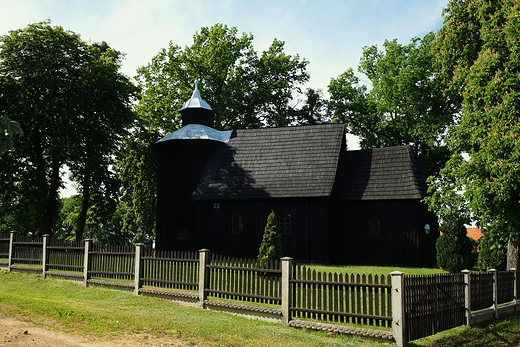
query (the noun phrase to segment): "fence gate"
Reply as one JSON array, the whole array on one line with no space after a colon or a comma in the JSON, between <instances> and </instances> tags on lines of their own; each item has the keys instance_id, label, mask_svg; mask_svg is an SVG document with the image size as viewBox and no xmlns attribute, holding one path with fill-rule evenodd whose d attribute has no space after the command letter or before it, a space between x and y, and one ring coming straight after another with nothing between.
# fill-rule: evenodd
<instances>
[{"instance_id":1,"label":"fence gate","mask_svg":"<svg viewBox=\"0 0 520 347\"><path fill-rule=\"evenodd\" d=\"M435 334L441 331L465 324L465 303L463 273L455 273L453 274L444 274L424 276L404 276L404 285L405 331L406 341L411 341L420 338Z\"/></svg>"}]
</instances>

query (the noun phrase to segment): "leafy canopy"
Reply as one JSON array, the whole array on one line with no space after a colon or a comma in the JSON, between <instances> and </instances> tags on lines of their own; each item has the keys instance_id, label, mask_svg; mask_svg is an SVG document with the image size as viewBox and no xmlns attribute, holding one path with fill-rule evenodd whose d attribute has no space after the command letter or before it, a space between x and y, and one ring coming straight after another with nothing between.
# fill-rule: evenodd
<instances>
[{"instance_id":1,"label":"leafy canopy","mask_svg":"<svg viewBox=\"0 0 520 347\"><path fill-rule=\"evenodd\" d=\"M448 158L449 154L446 144L446 128L453 123L458 109L452 98L443 96L444 83L438 74L438 70L434 62L434 53L432 49L434 34L430 33L421 39L415 38L407 45L398 44L397 40L387 41L383 44L383 50L379 50L377 46L364 47L359 69L368 79L369 87L362 83L361 79L354 73L353 69L349 69L336 78L331 79L328 89L330 93L329 107L335 122L346 123L347 131L361 138L360 146L364 149L404 145L412 145L428 175L435 174Z\"/></svg>"},{"instance_id":2,"label":"leafy canopy","mask_svg":"<svg viewBox=\"0 0 520 347\"><path fill-rule=\"evenodd\" d=\"M445 20L435 43L438 60L445 78L450 81L450 89L462 96L462 117L460 123L449 129L450 140L449 144L453 154L441 172L439 178L431 182L432 197L428 199L429 205L442 217L452 214L453 209L464 211L467 219L470 213L484 227L493 228L502 243L520 239L520 138L520 49L520 26L519 3L515 0L494 1L478 0L451 0L444 12ZM452 191L460 193L458 198Z\"/></svg>"}]
</instances>

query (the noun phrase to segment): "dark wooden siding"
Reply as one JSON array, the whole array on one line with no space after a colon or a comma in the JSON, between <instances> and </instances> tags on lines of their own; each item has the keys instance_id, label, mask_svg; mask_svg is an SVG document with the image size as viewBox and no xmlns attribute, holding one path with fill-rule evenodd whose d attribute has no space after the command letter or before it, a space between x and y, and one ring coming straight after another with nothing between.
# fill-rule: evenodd
<instances>
[{"instance_id":1,"label":"dark wooden siding","mask_svg":"<svg viewBox=\"0 0 520 347\"><path fill-rule=\"evenodd\" d=\"M438 236L437 221L434 215L426 210L426 206L418 200L373 200L371 201L335 201L332 211L333 226L331 228L331 238L330 246L331 262L341 264L386 265L417 266L435 266L435 242ZM371 232L368 221L375 218L380 220L380 234ZM424 224L429 224L431 228L430 234L425 234Z\"/></svg>"},{"instance_id":2,"label":"dark wooden siding","mask_svg":"<svg viewBox=\"0 0 520 347\"><path fill-rule=\"evenodd\" d=\"M255 258L258 253L268 215L272 210L279 216L286 214L291 215L291 233L282 235L284 256L289 256L299 261L327 263L328 259L328 201L324 199L273 199L257 201L232 201L190 202L193 211L187 244L189 250L209 249L214 253L232 257ZM240 232L233 232L233 216L240 216L243 228ZM171 243L171 249L178 249L179 244ZM221 204L219 209L214 208L215 203Z\"/></svg>"},{"instance_id":3,"label":"dark wooden siding","mask_svg":"<svg viewBox=\"0 0 520 347\"><path fill-rule=\"evenodd\" d=\"M158 182L157 205L156 244L159 250L189 250L188 240L182 236L189 228L193 214L190 202L191 195L198 183L209 157L217 147L222 145L222 143L209 140L175 140L157 144L158 160ZM170 246L175 243L175 248Z\"/></svg>"}]
</instances>

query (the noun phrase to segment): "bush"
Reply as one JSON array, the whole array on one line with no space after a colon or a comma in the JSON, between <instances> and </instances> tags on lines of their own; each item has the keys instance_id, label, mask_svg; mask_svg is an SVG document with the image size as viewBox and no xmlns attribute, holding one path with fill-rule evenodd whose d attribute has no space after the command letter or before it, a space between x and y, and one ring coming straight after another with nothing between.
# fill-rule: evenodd
<instances>
[{"instance_id":1,"label":"bush","mask_svg":"<svg viewBox=\"0 0 520 347\"><path fill-rule=\"evenodd\" d=\"M466 229L462 224L451 228L443 228L443 234L438 239L436 243L437 257L437 265L444 270L452 273L461 271L465 269L471 269L475 263L476 260L473 251L473 242L466 234Z\"/></svg>"},{"instance_id":2,"label":"bush","mask_svg":"<svg viewBox=\"0 0 520 347\"><path fill-rule=\"evenodd\" d=\"M491 269L506 270L507 260L507 251L505 247L499 243L497 232L493 229L489 229L484 232L483 236L480 240L480 251L478 255L478 266L480 270L485 271Z\"/></svg>"},{"instance_id":3,"label":"bush","mask_svg":"<svg viewBox=\"0 0 520 347\"><path fill-rule=\"evenodd\" d=\"M278 221L273 210L268 216L267 223L265 227L262 242L259 251L258 260L274 260L282 258L282 244L281 237L278 226Z\"/></svg>"}]
</instances>

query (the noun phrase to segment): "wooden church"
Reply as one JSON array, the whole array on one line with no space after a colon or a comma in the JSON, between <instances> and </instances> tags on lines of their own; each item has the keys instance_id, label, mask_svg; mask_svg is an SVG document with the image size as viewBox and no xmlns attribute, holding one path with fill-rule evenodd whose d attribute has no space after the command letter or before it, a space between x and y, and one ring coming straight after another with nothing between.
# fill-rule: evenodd
<instances>
[{"instance_id":1,"label":"wooden church","mask_svg":"<svg viewBox=\"0 0 520 347\"><path fill-rule=\"evenodd\" d=\"M158 155L158 175L156 249L192 251L206 248L217 254L235 257L256 258L268 215L273 210L277 215L282 238L284 255L305 262L340 264L435 266L435 243L439 234L436 218L420 200L426 195L425 175L410 146L347 151L344 124L331 124L222 131L213 128L213 113L211 108L201 97L196 87L190 100L185 103L181 111L183 127L167 135L156 143Z\"/></svg>"}]
</instances>

